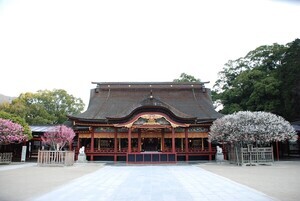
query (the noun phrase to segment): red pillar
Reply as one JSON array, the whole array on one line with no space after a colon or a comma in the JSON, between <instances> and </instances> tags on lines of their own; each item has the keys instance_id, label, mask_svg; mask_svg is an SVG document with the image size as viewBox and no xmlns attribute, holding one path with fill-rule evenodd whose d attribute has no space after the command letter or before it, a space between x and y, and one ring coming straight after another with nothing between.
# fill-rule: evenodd
<instances>
[{"instance_id":1,"label":"red pillar","mask_svg":"<svg viewBox=\"0 0 300 201\"><path fill-rule=\"evenodd\" d=\"M118 146L117 142L118 144L117 137L117 128L115 128L114 135L114 160L116 163L117 159L117 151Z\"/></svg>"},{"instance_id":2,"label":"red pillar","mask_svg":"<svg viewBox=\"0 0 300 201\"><path fill-rule=\"evenodd\" d=\"M138 152L141 152L141 129L138 129Z\"/></svg>"},{"instance_id":3,"label":"red pillar","mask_svg":"<svg viewBox=\"0 0 300 201\"><path fill-rule=\"evenodd\" d=\"M92 152L90 158L91 161L93 161L93 157L94 147L94 130L92 127L91 132L91 144L90 151Z\"/></svg>"},{"instance_id":4,"label":"red pillar","mask_svg":"<svg viewBox=\"0 0 300 201\"><path fill-rule=\"evenodd\" d=\"M78 137L77 142L77 146L78 154L75 154L75 160L79 159L78 158L79 151L80 147L80 140L79 135L81 134L77 133Z\"/></svg>"},{"instance_id":5,"label":"red pillar","mask_svg":"<svg viewBox=\"0 0 300 201\"><path fill-rule=\"evenodd\" d=\"M172 153L175 153L175 130L173 126L172 129Z\"/></svg>"},{"instance_id":6,"label":"red pillar","mask_svg":"<svg viewBox=\"0 0 300 201\"><path fill-rule=\"evenodd\" d=\"M165 131L163 128L161 131L162 136L161 139L161 148L162 150L160 151L164 152L165 148L164 149L165 142L164 137Z\"/></svg>"},{"instance_id":7,"label":"red pillar","mask_svg":"<svg viewBox=\"0 0 300 201\"><path fill-rule=\"evenodd\" d=\"M80 148L80 142L79 133L78 133L77 146L78 151Z\"/></svg>"},{"instance_id":8,"label":"red pillar","mask_svg":"<svg viewBox=\"0 0 300 201\"><path fill-rule=\"evenodd\" d=\"M131 128L129 128L128 131L128 153L131 153Z\"/></svg>"},{"instance_id":9,"label":"red pillar","mask_svg":"<svg viewBox=\"0 0 300 201\"><path fill-rule=\"evenodd\" d=\"M212 150L211 142L207 143L209 144L209 160L212 160L212 152L211 154Z\"/></svg>"},{"instance_id":10,"label":"red pillar","mask_svg":"<svg viewBox=\"0 0 300 201\"><path fill-rule=\"evenodd\" d=\"M187 162L189 160L188 157L189 159L188 154L188 149L189 151L188 146L188 128L185 128L185 156Z\"/></svg>"}]
</instances>

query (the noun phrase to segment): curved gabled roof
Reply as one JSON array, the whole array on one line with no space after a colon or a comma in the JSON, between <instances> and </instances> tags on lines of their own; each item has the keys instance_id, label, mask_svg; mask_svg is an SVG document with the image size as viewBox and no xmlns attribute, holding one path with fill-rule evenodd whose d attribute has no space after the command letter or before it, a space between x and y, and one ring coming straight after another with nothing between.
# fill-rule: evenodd
<instances>
[{"instance_id":1,"label":"curved gabled roof","mask_svg":"<svg viewBox=\"0 0 300 201\"><path fill-rule=\"evenodd\" d=\"M210 94L210 90L204 87L203 83L183 83L163 82L137 83L127 82L125 83L96 83L97 87L91 90L89 106L86 111L78 115L69 116L70 119L76 119L86 121L100 121L107 122L111 120L115 121L129 119L138 110L148 109L146 111L157 110L163 110L171 113L174 118L188 121L192 120L197 121L213 120L222 116L214 110Z\"/></svg>"}]
</instances>

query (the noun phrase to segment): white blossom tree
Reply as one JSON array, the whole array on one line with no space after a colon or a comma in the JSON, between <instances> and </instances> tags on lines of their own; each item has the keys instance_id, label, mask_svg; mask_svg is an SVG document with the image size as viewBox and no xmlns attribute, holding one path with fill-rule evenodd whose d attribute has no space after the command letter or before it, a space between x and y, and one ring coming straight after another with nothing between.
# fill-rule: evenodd
<instances>
[{"instance_id":1,"label":"white blossom tree","mask_svg":"<svg viewBox=\"0 0 300 201\"><path fill-rule=\"evenodd\" d=\"M289 122L280 116L271 113L265 112L258 112L243 111L233 114L224 116L214 121L210 129L209 136L209 141L221 142L249 144L263 144L270 143L276 141L293 140L297 140L297 135L294 129Z\"/></svg>"}]
</instances>

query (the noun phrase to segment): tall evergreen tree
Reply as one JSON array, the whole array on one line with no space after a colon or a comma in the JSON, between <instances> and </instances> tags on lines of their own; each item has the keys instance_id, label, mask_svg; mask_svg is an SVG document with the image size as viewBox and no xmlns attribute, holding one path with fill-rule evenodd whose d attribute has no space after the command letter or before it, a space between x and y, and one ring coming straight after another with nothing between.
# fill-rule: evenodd
<instances>
[{"instance_id":1,"label":"tall evergreen tree","mask_svg":"<svg viewBox=\"0 0 300 201\"><path fill-rule=\"evenodd\" d=\"M279 109L279 113L283 116L289 120L294 121L292 120L300 119L300 39L296 39L296 40L290 43L289 47L284 56L282 60L282 65L278 69L277 74L281 84L280 86L281 96L280 102L281 106Z\"/></svg>"},{"instance_id":2,"label":"tall evergreen tree","mask_svg":"<svg viewBox=\"0 0 300 201\"><path fill-rule=\"evenodd\" d=\"M282 116L286 119L292 121L300 119L300 39L297 39L292 42L285 45L274 44L270 46L261 46L250 52L244 57L235 60L231 60L226 63L223 69L219 74L219 78L215 84L213 93L212 93L214 101L219 101L223 106L222 113L229 114L242 110L259 111L265 111L274 113Z\"/></svg>"},{"instance_id":3,"label":"tall evergreen tree","mask_svg":"<svg viewBox=\"0 0 300 201\"><path fill-rule=\"evenodd\" d=\"M280 81L276 77L276 69L280 66L286 50L287 46L276 44L269 46L261 46L250 52L244 57L234 61L230 60L219 74L219 78L214 86L213 101L219 100L223 106L222 113L227 114L243 110L260 111L265 111L278 113L277 109L280 107L280 89L279 91Z\"/></svg>"}]
</instances>

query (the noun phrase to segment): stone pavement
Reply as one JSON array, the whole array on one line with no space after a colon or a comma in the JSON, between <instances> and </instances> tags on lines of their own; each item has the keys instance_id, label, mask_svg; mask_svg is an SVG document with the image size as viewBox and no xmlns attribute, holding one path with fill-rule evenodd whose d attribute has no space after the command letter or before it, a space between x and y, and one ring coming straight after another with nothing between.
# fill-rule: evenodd
<instances>
[{"instance_id":1,"label":"stone pavement","mask_svg":"<svg viewBox=\"0 0 300 201\"><path fill-rule=\"evenodd\" d=\"M35 201L45 201L54 200L58 201L79 200L90 201L88 200L111 201L148 201L152 200L159 201L184 201L199 200L246 201L270 201L274 199L260 192L205 170L193 165L128 165L120 166L106 166L94 172L73 180L66 184L58 187L54 190L36 198Z\"/></svg>"},{"instance_id":2,"label":"stone pavement","mask_svg":"<svg viewBox=\"0 0 300 201\"><path fill-rule=\"evenodd\" d=\"M36 163L29 163L17 162L13 162L8 165L1 165L0 167L0 171L11 170L17 169L21 168L28 167L36 166Z\"/></svg>"},{"instance_id":3,"label":"stone pavement","mask_svg":"<svg viewBox=\"0 0 300 201\"><path fill-rule=\"evenodd\" d=\"M63 186L73 180L96 171L104 167L104 163L97 163L75 164L73 166L61 167L41 167L37 166L37 163L27 162L25 163L15 162L8 165L0 165L0 201L30 201L37 197L41 196L58 188L61 186Z\"/></svg>"},{"instance_id":4,"label":"stone pavement","mask_svg":"<svg viewBox=\"0 0 300 201\"><path fill-rule=\"evenodd\" d=\"M212 163L199 163L199 167L226 178L255 189L279 200L286 201L298 201L300 197L300 176L299 172L300 168L300 163L299 159L292 159L294 160L275 161L273 165L242 166L239 166L224 162L225 163L220 164Z\"/></svg>"}]
</instances>

